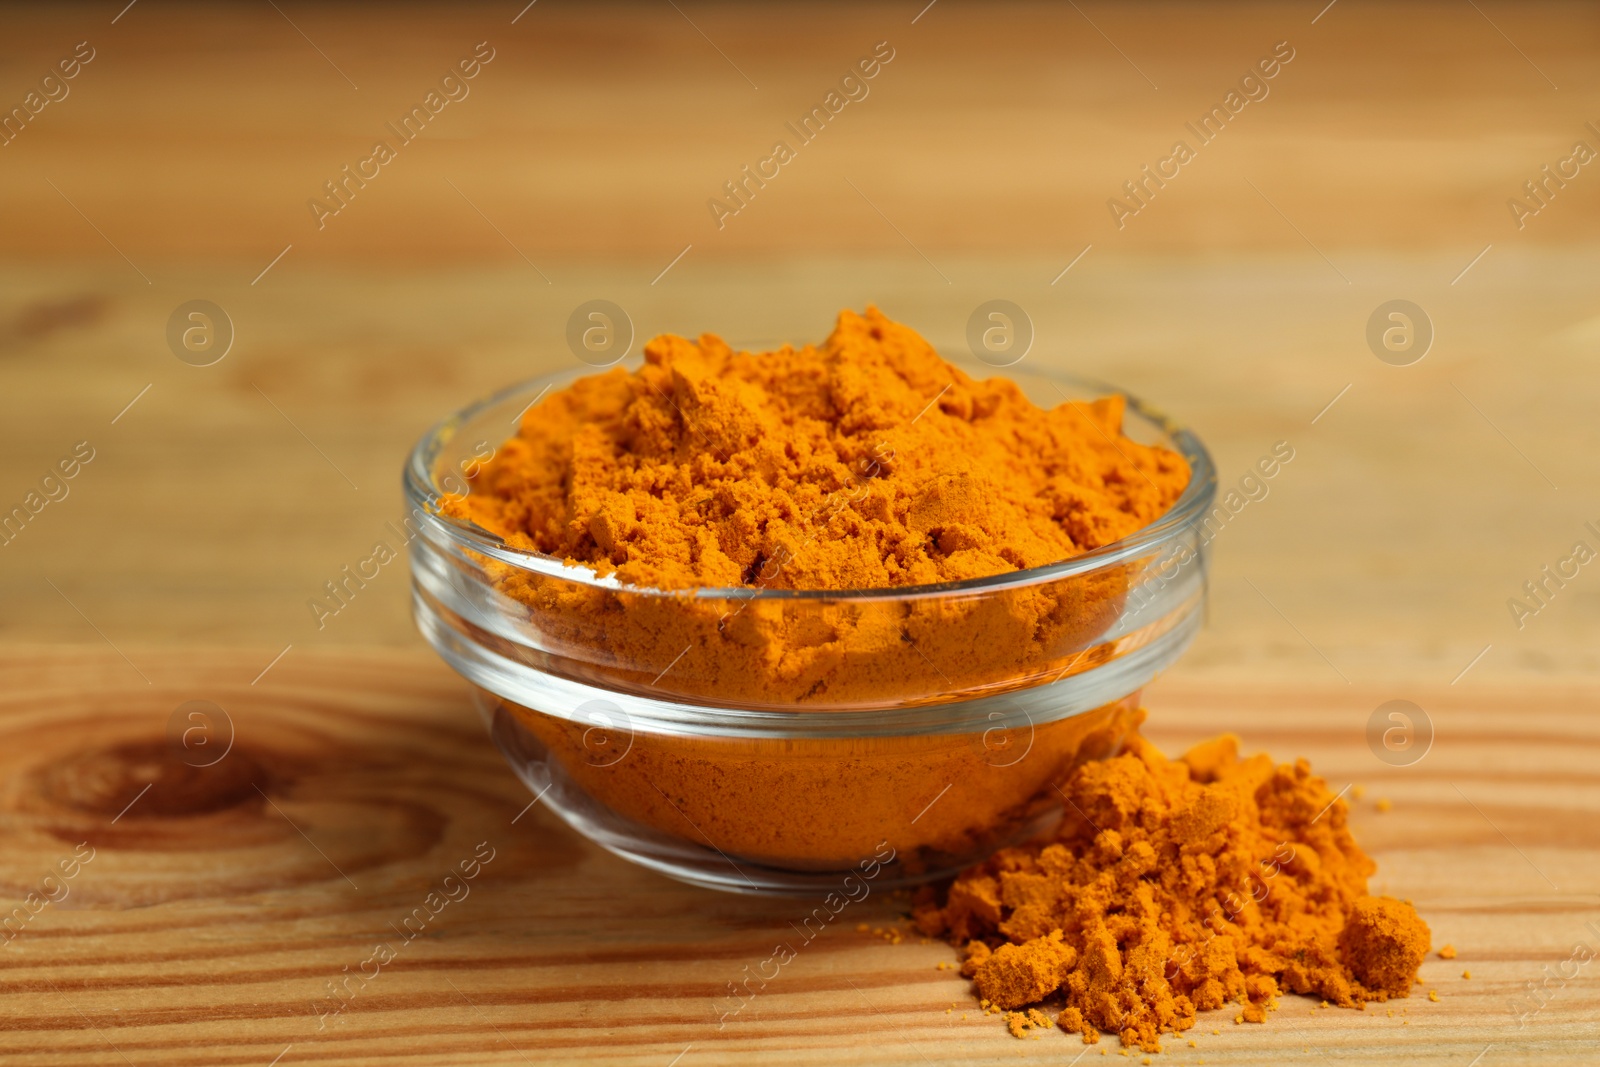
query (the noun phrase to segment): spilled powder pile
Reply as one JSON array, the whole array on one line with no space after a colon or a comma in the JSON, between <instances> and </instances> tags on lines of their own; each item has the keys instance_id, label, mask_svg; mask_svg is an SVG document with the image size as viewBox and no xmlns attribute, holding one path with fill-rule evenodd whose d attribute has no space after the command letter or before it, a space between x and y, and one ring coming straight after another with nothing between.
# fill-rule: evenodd
<instances>
[{"instance_id":1,"label":"spilled powder pile","mask_svg":"<svg viewBox=\"0 0 1600 1067\"><path fill-rule=\"evenodd\" d=\"M1135 736L1124 755L1082 765L1065 786L1066 818L1055 840L1007 849L957 878L944 897L924 889L914 910L918 924L928 935L942 935L965 950L964 970L988 1009L1009 1011L1037 1004L1060 1007L1055 1025L1095 1043L1102 1032L1119 1034L1123 1045L1160 1052L1160 1035L1193 1027L1197 1013L1236 1003L1235 1022L1262 1022L1282 992L1312 994L1345 1008L1408 995L1430 942L1430 931L1407 902L1367 895L1367 878L1376 869L1346 829L1347 808L1302 761L1277 766L1264 754L1241 760L1229 735L1199 746L1174 762ZM1038 1024L1036 1009L1008 1020L1014 1033Z\"/></svg>"},{"instance_id":2,"label":"spilled powder pile","mask_svg":"<svg viewBox=\"0 0 1600 1067\"><path fill-rule=\"evenodd\" d=\"M864 315L845 310L825 343L760 353L736 352L718 337L659 336L644 346L645 365L582 379L535 405L475 481L469 498L447 501L445 511L501 535L509 543L589 566L628 585L667 589L751 586L784 589L865 589L960 580L1049 564L1120 539L1166 513L1190 480L1187 464L1175 451L1135 443L1121 432L1125 401L1119 396L1040 408L1005 379L975 380L947 362L916 332L869 307Z\"/></svg>"}]
</instances>

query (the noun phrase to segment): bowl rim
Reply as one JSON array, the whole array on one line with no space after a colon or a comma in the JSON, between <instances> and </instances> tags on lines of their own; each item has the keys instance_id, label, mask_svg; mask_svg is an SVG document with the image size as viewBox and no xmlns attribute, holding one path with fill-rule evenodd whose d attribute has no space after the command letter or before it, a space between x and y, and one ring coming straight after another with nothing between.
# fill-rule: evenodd
<instances>
[{"instance_id":1,"label":"bowl rim","mask_svg":"<svg viewBox=\"0 0 1600 1067\"><path fill-rule=\"evenodd\" d=\"M546 553L514 547L483 527L438 514L434 504L442 494L434 482L433 463L443 446L480 414L517 396L534 394L527 407L543 398L543 391L612 369L585 366L548 373L510 384L436 422L412 447L401 476L409 513L425 528L465 548L511 566L574 584L633 596L733 600L844 600L913 599L954 594L1000 592L1074 577L1122 564L1178 537L1210 512L1217 490L1216 469L1210 453L1198 435L1128 391L1093 378L1048 368L1031 368L1028 372L1055 384L1123 396L1127 407L1158 428L1190 465L1190 480L1177 500L1162 516L1124 537L1095 549L1047 565L950 582L860 589L769 589L745 586L672 589L630 585ZM946 360L966 370L965 360Z\"/></svg>"}]
</instances>

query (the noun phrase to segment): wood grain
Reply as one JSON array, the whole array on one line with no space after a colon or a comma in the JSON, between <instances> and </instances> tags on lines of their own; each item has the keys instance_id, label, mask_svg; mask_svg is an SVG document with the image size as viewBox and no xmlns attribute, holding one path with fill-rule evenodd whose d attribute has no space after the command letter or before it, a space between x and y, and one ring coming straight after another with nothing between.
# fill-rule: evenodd
<instances>
[{"instance_id":1,"label":"wood grain","mask_svg":"<svg viewBox=\"0 0 1600 1067\"><path fill-rule=\"evenodd\" d=\"M2 248L38 258L91 257L128 269L106 239L156 278L164 261L243 260L249 278L290 242L289 270L338 263L534 262L547 271L569 259L648 257L657 272L689 242L692 258L907 253L889 220L933 258L989 252L1063 253L1052 275L1089 240L1136 249L1306 249L1285 215L1320 247L1449 248L1463 265L1495 231L1546 246L1600 237L1600 182L1572 182L1552 212L1515 234L1504 202L1584 134L1600 84L1593 58L1600 14L1583 4L1340 3L1312 24L1323 4L939 4L915 20L926 2L785 5L539 2L513 24L522 3L410 6L384 17L361 5L198 5L144 0L112 25L118 5L41 7L8 12L2 101L8 109L77 42L88 39L98 55L4 152L0 194L8 209ZM1115 229L1106 202L1157 160L1281 41L1295 57L1233 124L1122 230ZM717 228L706 202L770 147L882 40L896 57L736 218ZM306 205L377 139L482 40L497 58L322 229Z\"/></svg>"},{"instance_id":2,"label":"wood grain","mask_svg":"<svg viewBox=\"0 0 1600 1067\"><path fill-rule=\"evenodd\" d=\"M289 657L253 687L256 660L233 653L147 655L151 685L128 684L125 665L110 653L38 649L0 653L0 889L19 899L80 842L94 848L61 902L44 907L0 952L0 1057L8 1064L269 1064L522 1063L712 1064L1069 1062L1082 1047L1056 1032L1020 1043L972 1008L965 981L936 967L952 950L913 937L892 945L855 926L898 927L906 902L875 894L851 908L720 1029L728 983L768 956L809 902L732 897L681 886L615 859L576 836L529 796L486 741L458 680L428 660L381 650ZM1226 728L1243 733L1247 748L1308 755L1332 783L1363 783L1353 825L1379 863L1378 889L1412 899L1456 961L1428 960L1422 976L1441 996L1356 1014L1290 996L1265 1027L1236 1027L1220 1015L1195 1029L1198 1051L1172 1041L1162 1062L1224 1064L1306 1062L1464 1064L1491 1045L1481 1064L1586 1063L1596 1043L1600 988L1587 968L1519 1026L1510 1004L1546 965L1558 968L1578 941L1600 946L1600 903L1590 891L1600 873L1600 691L1591 686L1420 693L1439 730L1433 751L1411 768L1386 768L1368 754L1361 735L1376 693L1333 687L1161 682L1150 695L1153 735L1170 749ZM215 700L232 718L234 748L212 768L190 768L166 739L171 710L189 699ZM488 847L494 855L409 943L395 929L460 863ZM331 983L371 958L377 943L395 944L395 957L318 1028Z\"/></svg>"}]
</instances>

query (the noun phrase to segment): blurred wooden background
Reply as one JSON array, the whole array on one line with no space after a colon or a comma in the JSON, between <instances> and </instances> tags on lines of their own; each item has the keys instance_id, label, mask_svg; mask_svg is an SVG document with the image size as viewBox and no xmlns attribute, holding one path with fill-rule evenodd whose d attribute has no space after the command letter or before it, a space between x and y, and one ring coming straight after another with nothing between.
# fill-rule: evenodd
<instances>
[{"instance_id":1,"label":"blurred wooden background","mask_svg":"<svg viewBox=\"0 0 1600 1067\"><path fill-rule=\"evenodd\" d=\"M0 517L85 441L95 458L0 551L0 617L12 736L0 827L12 843L0 879L11 897L34 884L33 844L134 794L173 701L214 694L247 710L265 747L309 708L326 708L356 754L394 731L448 738L462 790L498 763L409 621L407 577L391 566L321 631L305 602L400 515L399 465L436 418L509 382L572 364L563 331L577 304L600 296L626 307L639 333L714 331L747 346L822 338L838 308L875 302L956 354L978 303L1004 297L1027 309L1038 330L1029 360L1123 384L1196 428L1231 483L1282 440L1296 457L1215 541L1210 626L1152 696L1163 741L1237 724L1259 745L1395 792L1395 830L1363 823L1392 891L1411 895L1445 936L1470 938L1493 980L1471 992L1495 1013L1595 915L1587 884L1595 777L1579 728L1600 666L1600 572L1587 565L1519 629L1506 603L1599 528L1600 166L1585 165L1520 229L1506 204L1581 141L1600 150L1600 9L1579 3L980 4L958 0L750 5L690 0L636 4L208 5L113 2L0 7L0 119L85 41L94 57L0 149ZM6 1013L39 1063L111 1056L89 1027L212 1062L223 1039L188 1024L230 998L276 997L286 1019L351 952L320 949L320 918L283 936L294 967L233 986L227 948L198 950L161 863L192 864L194 825L158 804L105 836L111 882L40 918ZM510 935L482 928L477 956L588 915L589 886L551 872L561 855L613 888L617 909L649 912L663 890L534 811L506 908L528 908ZM352 772L291 745L278 799L341 858L384 829L387 810L431 810L434 785L398 776L360 818L331 803ZM343 908L303 871L316 856L285 835L255 884L206 882L223 933ZM583 1050L592 1033L549 1034L552 1023L626 997L639 959L688 966L658 922L601 928L621 959L543 1014L500 1010L496 1024ZM881 42L895 57L737 216L716 227L706 205ZM494 58L321 229L306 205L482 43ZM1422 700L1439 721L1439 751L1418 768L1385 769L1360 742L1367 714L1388 696ZM1579 1048L1594 1025L1593 996L1572 992L1529 1035L1491 1029L1484 1066ZM198 298L224 307L237 334L227 357L207 368L180 362L166 340L173 310ZM1393 298L1423 306L1437 335L1415 366L1387 366L1367 346L1368 317ZM456 1035L427 1047L474 1062L508 1050L467 1036L476 1016L365 1016L403 1051L406 1033ZM1295 55L1211 144L1187 130L1282 41ZM1119 230L1106 203L1182 138L1198 153ZM175 1015L118 1016L129 997L181 956L186 991ZM455 853L401 842L383 869L405 897ZM665 1063L682 1045L654 1008L626 1021L637 1062ZM563 967L597 949L577 936L501 967L512 1006L533 965ZM733 1053L807 1039L840 1002L825 997ZM913 981L865 949L849 969L921 1013ZM270 808L231 796L218 825L282 835ZM264 1062L306 1028L260 1022L239 1062ZM1378 1063L1393 1036L1338 1028L1316 1038ZM123 734L80 769L73 754L99 714ZM1464 1065L1483 1043L1455 1029L1430 1055ZM1230 1054L1278 1059L1300 1045L1277 1031ZM761 905L735 920L760 941L782 913ZM67 1014L40 983L62 983L88 1014ZM696 998L728 976L701 958ZM102 982L95 968L125 950L128 967ZM672 899L704 919L704 900L674 887ZM835 1037L875 1024L870 1012L835 1026ZM366 929L350 918L337 944L359 945ZM962 1055L1011 1056L987 1042ZM506 804L523 791L501 771Z\"/></svg>"},{"instance_id":2,"label":"blurred wooden background","mask_svg":"<svg viewBox=\"0 0 1600 1067\"><path fill-rule=\"evenodd\" d=\"M11 641L169 643L244 644L270 657L287 644L414 644L403 575L389 573L320 633L304 601L398 514L397 471L407 447L434 418L509 381L570 363L563 325L577 303L601 295L627 307L640 334L713 331L749 344L823 337L837 308L875 301L955 352L975 304L1000 295L1027 308L1039 329L1032 360L1101 376L1144 394L1199 429L1232 479L1282 439L1298 459L1217 543L1212 625L1183 669L1283 670L1448 681L1488 644L1475 672L1593 671L1600 585L1583 575L1519 632L1505 603L1597 519L1594 260L1600 222L1600 176L1586 168L1519 232L1504 202L1582 139L1600 114L1599 13L1585 5L1365 4L1083 5L896 5L562 4L450 7L189 6L10 7L0 48L0 100L17 102L83 40L96 56L0 154L0 504L9 510L76 441L90 440L98 458L0 554L0 635ZM705 204L883 40L895 51L869 87L719 232ZM1119 232L1105 204L1283 40L1295 58ZM495 58L319 232L306 204L484 40ZM1397 296L1423 305L1438 332L1429 356L1411 368L1380 364L1363 340L1372 309ZM221 304L237 329L228 357L204 369L174 359L164 336L173 309L195 297Z\"/></svg>"},{"instance_id":3,"label":"blurred wooden background","mask_svg":"<svg viewBox=\"0 0 1600 1067\"><path fill-rule=\"evenodd\" d=\"M450 179L556 282L578 261L639 259L647 280L690 241L703 258L910 254L908 249L847 184L848 177L930 256L1039 254L1057 270L1088 241L1126 253L1308 249L1242 179L1249 178L1323 248L1444 252L1449 278L1489 240L1571 247L1600 238L1596 192L1575 181L1560 207L1513 236L1504 202L1597 120L1594 57L1600 19L1589 4L1362 3L1314 3L1136 4L813 3L793 5L521 2L487 5L181 5L140 0L112 26L118 3L7 8L3 61L6 107L84 39L97 56L5 155L6 251L21 258L117 259L46 182L48 177L159 283L168 263L241 260L246 281L288 242L298 243L285 275L330 263L425 268L464 262L511 266L521 261L448 184ZM1295 56L1214 144L1120 234L1109 230L1105 199L1158 157L1281 41ZM882 40L895 55L854 103L722 232L711 228L705 200L759 156ZM317 233L305 204L482 41L496 57L353 205Z\"/></svg>"}]
</instances>

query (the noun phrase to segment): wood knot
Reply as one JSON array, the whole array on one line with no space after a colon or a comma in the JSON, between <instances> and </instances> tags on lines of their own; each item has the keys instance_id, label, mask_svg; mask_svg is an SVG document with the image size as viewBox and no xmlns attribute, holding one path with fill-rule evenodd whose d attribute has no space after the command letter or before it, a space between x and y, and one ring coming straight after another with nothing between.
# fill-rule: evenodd
<instances>
[{"instance_id":1,"label":"wood knot","mask_svg":"<svg viewBox=\"0 0 1600 1067\"><path fill-rule=\"evenodd\" d=\"M172 746L157 740L127 742L81 751L43 769L38 791L43 800L59 809L128 820L209 815L248 803L261 803L254 783L267 781L263 768L249 753L235 749L229 757L212 766L190 766Z\"/></svg>"}]
</instances>

